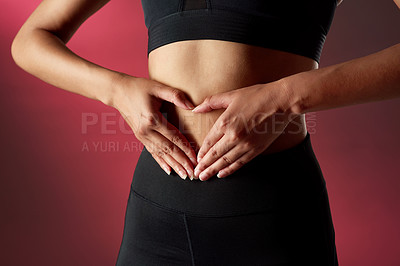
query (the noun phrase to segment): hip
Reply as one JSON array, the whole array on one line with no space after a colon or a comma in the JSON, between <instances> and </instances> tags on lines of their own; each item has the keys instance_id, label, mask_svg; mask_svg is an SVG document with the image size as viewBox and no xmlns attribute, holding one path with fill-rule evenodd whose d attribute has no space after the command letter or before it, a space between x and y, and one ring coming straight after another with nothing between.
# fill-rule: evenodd
<instances>
[{"instance_id":1,"label":"hip","mask_svg":"<svg viewBox=\"0 0 400 266\"><path fill-rule=\"evenodd\" d=\"M161 207L172 211L201 216L225 216L269 211L274 212L288 211L290 209L303 208L317 203L321 195L326 190L326 183L312 148L310 136L308 132L306 137L298 144L290 148L270 154L260 154L231 175L220 179L215 176L204 182L197 180L182 179L173 171L169 176L163 171L146 148L142 150L132 179L132 191L139 196Z\"/></svg>"}]
</instances>

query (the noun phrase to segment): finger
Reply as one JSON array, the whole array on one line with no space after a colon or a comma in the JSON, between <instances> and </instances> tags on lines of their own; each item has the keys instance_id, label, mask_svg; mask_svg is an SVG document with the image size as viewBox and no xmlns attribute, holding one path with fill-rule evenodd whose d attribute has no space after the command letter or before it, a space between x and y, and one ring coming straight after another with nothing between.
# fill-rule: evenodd
<instances>
[{"instance_id":1,"label":"finger","mask_svg":"<svg viewBox=\"0 0 400 266\"><path fill-rule=\"evenodd\" d=\"M224 136L224 133L213 130L215 131L210 130L203 142L203 143L200 148L197 157L197 163L199 163L203 158L215 144L216 143Z\"/></svg>"},{"instance_id":2,"label":"finger","mask_svg":"<svg viewBox=\"0 0 400 266\"><path fill-rule=\"evenodd\" d=\"M207 134L204 140L197 155L197 162L198 162L202 159L212 146L220 140L227 130L225 129L229 128L230 124L231 118L235 113L235 111L231 110L229 108L223 112L218 118L210 130Z\"/></svg>"},{"instance_id":3,"label":"finger","mask_svg":"<svg viewBox=\"0 0 400 266\"><path fill-rule=\"evenodd\" d=\"M198 152L197 157L197 162L199 163L200 161L210 149L216 143L224 136L224 132L221 129L219 125L221 122L220 116L207 134Z\"/></svg>"},{"instance_id":4,"label":"finger","mask_svg":"<svg viewBox=\"0 0 400 266\"><path fill-rule=\"evenodd\" d=\"M205 181L216 174L222 169L226 168L248 151L244 147L240 148L236 146L223 155L211 165L202 171L199 177L200 180Z\"/></svg>"},{"instance_id":5,"label":"finger","mask_svg":"<svg viewBox=\"0 0 400 266\"><path fill-rule=\"evenodd\" d=\"M163 158L173 169L182 179L186 179L188 175L186 169L182 167L178 161L173 158L170 154L165 154L163 157Z\"/></svg>"},{"instance_id":6,"label":"finger","mask_svg":"<svg viewBox=\"0 0 400 266\"><path fill-rule=\"evenodd\" d=\"M209 167L211 165L224 155L234 147L236 143L232 142L228 135L224 135L214 146L209 149L209 150L205 155L200 161L198 165L196 166L194 174L199 177L200 177L202 171ZM200 180L202 180L201 177Z\"/></svg>"},{"instance_id":7,"label":"finger","mask_svg":"<svg viewBox=\"0 0 400 266\"><path fill-rule=\"evenodd\" d=\"M165 160L155 154L151 154L152 156L164 171L169 175L170 175L171 171L171 169L169 165L165 162Z\"/></svg>"},{"instance_id":8,"label":"finger","mask_svg":"<svg viewBox=\"0 0 400 266\"><path fill-rule=\"evenodd\" d=\"M165 162L173 168L175 172L185 179L186 173L192 180L194 176L193 173L193 167L190 161L186 155L181 149L158 132L153 130L148 134L147 138L153 147L153 150L155 150L155 154L165 160Z\"/></svg>"},{"instance_id":9,"label":"finger","mask_svg":"<svg viewBox=\"0 0 400 266\"><path fill-rule=\"evenodd\" d=\"M164 161L167 165L169 171L163 170L166 171L169 176L171 172L170 168L172 168L182 179L186 179L187 175L187 173L185 170L185 168L169 155L163 151L161 147L153 147L152 149L148 148L148 149L157 162L160 161ZM154 146L154 143L151 144Z\"/></svg>"},{"instance_id":10,"label":"finger","mask_svg":"<svg viewBox=\"0 0 400 266\"><path fill-rule=\"evenodd\" d=\"M207 112L218 109L226 108L228 107L232 100L231 96L231 92L223 92L225 93L220 93L206 97L204 101L191 111L194 112Z\"/></svg>"},{"instance_id":11,"label":"finger","mask_svg":"<svg viewBox=\"0 0 400 266\"><path fill-rule=\"evenodd\" d=\"M193 109L194 107L193 103L187 98L184 92L176 88L172 88L167 86L164 86L160 85L162 86L157 86L156 89L155 89L150 92L152 95L164 100L172 103L179 107L186 109Z\"/></svg>"},{"instance_id":12,"label":"finger","mask_svg":"<svg viewBox=\"0 0 400 266\"><path fill-rule=\"evenodd\" d=\"M240 157L234 162L227 167L226 167L218 172L217 177L219 178L223 178L233 173L239 169L244 165L250 161L258 155L254 150L251 150L244 154Z\"/></svg>"},{"instance_id":13,"label":"finger","mask_svg":"<svg viewBox=\"0 0 400 266\"><path fill-rule=\"evenodd\" d=\"M160 126L159 126L153 129L157 131L170 141L176 145L185 153L195 167L197 165L196 154L194 150L187 139L175 126L168 122L168 120L160 113L159 112L159 117L161 120Z\"/></svg>"}]
</instances>

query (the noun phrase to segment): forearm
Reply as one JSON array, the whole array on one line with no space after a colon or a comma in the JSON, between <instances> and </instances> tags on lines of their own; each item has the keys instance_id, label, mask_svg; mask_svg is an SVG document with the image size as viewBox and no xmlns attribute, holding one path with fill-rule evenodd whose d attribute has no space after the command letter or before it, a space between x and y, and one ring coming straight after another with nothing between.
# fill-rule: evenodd
<instances>
[{"instance_id":1,"label":"forearm","mask_svg":"<svg viewBox=\"0 0 400 266\"><path fill-rule=\"evenodd\" d=\"M72 52L57 36L45 30L38 29L32 30L21 30L16 36L12 45L12 56L17 65L29 73L50 84L59 88L96 100L100 101L107 105L113 106L113 100L116 93L115 81L123 74L100 66L88 61Z\"/></svg>"},{"instance_id":2,"label":"forearm","mask_svg":"<svg viewBox=\"0 0 400 266\"><path fill-rule=\"evenodd\" d=\"M369 102L395 98L400 96L400 44L393 46L376 53L339 64L323 68L301 73L289 77L284 81L291 97L289 107L293 113L303 114L309 112L323 110Z\"/></svg>"}]
</instances>

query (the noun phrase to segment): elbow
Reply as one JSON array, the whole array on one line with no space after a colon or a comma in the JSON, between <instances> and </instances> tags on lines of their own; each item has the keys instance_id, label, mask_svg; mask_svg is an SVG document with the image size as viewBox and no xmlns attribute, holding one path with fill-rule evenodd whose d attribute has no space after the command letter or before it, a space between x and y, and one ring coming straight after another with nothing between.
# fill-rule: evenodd
<instances>
[{"instance_id":1,"label":"elbow","mask_svg":"<svg viewBox=\"0 0 400 266\"><path fill-rule=\"evenodd\" d=\"M22 68L24 55L22 55L24 48L24 43L22 40L22 36L21 38L20 33L18 33L14 38L11 44L11 54L12 58L16 64L17 65Z\"/></svg>"},{"instance_id":2,"label":"elbow","mask_svg":"<svg viewBox=\"0 0 400 266\"><path fill-rule=\"evenodd\" d=\"M17 65L19 64L18 61L18 46L17 35L13 40L11 44L11 54L12 58Z\"/></svg>"},{"instance_id":3,"label":"elbow","mask_svg":"<svg viewBox=\"0 0 400 266\"><path fill-rule=\"evenodd\" d=\"M34 42L33 39L33 34L32 36L33 31L23 26L15 36L11 44L11 55L13 60L16 64L18 66L26 71L29 64L29 62L28 62L32 56L32 51L31 47Z\"/></svg>"}]
</instances>

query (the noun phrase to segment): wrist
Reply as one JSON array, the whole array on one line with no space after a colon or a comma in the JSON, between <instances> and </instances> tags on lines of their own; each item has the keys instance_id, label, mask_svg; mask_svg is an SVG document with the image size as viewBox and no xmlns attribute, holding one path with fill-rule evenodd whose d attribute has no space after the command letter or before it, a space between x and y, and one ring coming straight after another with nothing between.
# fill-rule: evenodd
<instances>
[{"instance_id":1,"label":"wrist","mask_svg":"<svg viewBox=\"0 0 400 266\"><path fill-rule=\"evenodd\" d=\"M286 96L286 105L284 108L285 112L295 115L301 115L311 111L313 107L312 104L316 96L317 98L315 86L318 82L317 77L315 74L315 69L310 71L302 72L283 78L278 81L282 84L281 86Z\"/></svg>"},{"instance_id":2,"label":"wrist","mask_svg":"<svg viewBox=\"0 0 400 266\"><path fill-rule=\"evenodd\" d=\"M100 100L105 104L116 109L119 104L120 100L123 98L125 85L124 84L128 78L135 78L131 76L121 72L114 72L114 70L111 74L109 79L110 83L108 93L101 99Z\"/></svg>"}]
</instances>

